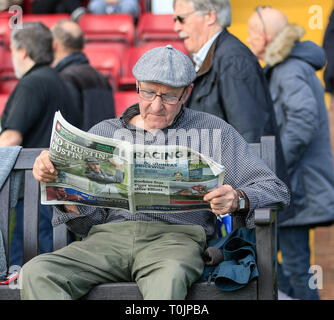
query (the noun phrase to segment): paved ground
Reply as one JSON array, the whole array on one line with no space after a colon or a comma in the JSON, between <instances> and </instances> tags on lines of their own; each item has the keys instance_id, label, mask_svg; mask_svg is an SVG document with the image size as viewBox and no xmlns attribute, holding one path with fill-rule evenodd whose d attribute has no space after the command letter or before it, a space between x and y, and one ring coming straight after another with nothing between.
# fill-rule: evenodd
<instances>
[{"instance_id":1,"label":"paved ground","mask_svg":"<svg viewBox=\"0 0 334 320\"><path fill-rule=\"evenodd\" d=\"M326 300L334 300L334 226L317 228L316 228L314 232L314 264L321 266L323 273L323 289L320 289L319 292L321 299Z\"/></svg>"},{"instance_id":2,"label":"paved ground","mask_svg":"<svg viewBox=\"0 0 334 320\"><path fill-rule=\"evenodd\" d=\"M314 232L314 263L322 267L323 275L323 289L318 290L322 299L327 300L334 300L334 225L329 227L316 228ZM329 112L331 131L332 150L334 151L334 108Z\"/></svg>"}]
</instances>

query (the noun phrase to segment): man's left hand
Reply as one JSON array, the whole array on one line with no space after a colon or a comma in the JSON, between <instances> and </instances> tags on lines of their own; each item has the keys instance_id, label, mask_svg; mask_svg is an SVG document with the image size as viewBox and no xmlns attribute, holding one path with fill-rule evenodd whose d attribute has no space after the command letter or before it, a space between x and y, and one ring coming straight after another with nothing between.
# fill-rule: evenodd
<instances>
[{"instance_id":1,"label":"man's left hand","mask_svg":"<svg viewBox=\"0 0 334 320\"><path fill-rule=\"evenodd\" d=\"M238 210L239 204L239 198L237 192L229 185L223 185L208 193L204 196L203 200L210 203L212 212L217 215L221 215L234 212L234 211Z\"/></svg>"}]
</instances>

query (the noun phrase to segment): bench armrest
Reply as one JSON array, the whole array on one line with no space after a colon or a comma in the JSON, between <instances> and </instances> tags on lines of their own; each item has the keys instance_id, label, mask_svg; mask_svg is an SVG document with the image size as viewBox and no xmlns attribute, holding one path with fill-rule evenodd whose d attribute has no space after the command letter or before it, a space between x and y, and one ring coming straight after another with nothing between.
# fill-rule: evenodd
<instances>
[{"instance_id":1,"label":"bench armrest","mask_svg":"<svg viewBox=\"0 0 334 320\"><path fill-rule=\"evenodd\" d=\"M276 208L259 208L254 211L254 215L255 223L256 226L261 226L270 225L276 222L277 217L277 213Z\"/></svg>"},{"instance_id":2,"label":"bench armrest","mask_svg":"<svg viewBox=\"0 0 334 320\"><path fill-rule=\"evenodd\" d=\"M277 214L276 210L269 208L255 209L255 223L257 260L257 264L259 272L258 285L258 299L267 300L277 299L277 225L276 220Z\"/></svg>"}]
</instances>

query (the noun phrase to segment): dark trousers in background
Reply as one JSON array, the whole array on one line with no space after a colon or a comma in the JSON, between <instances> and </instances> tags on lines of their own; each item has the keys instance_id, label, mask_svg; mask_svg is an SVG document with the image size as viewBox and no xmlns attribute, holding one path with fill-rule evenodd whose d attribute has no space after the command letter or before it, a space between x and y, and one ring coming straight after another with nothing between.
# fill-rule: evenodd
<instances>
[{"instance_id":1,"label":"dark trousers in background","mask_svg":"<svg viewBox=\"0 0 334 320\"><path fill-rule=\"evenodd\" d=\"M22 199L18 201L16 208L15 220L15 224L13 230L12 237L10 245L10 266L17 265L22 266L23 260L23 201ZM40 205L39 237L39 249L40 253L45 253L53 251L53 228L51 224L52 214L52 206Z\"/></svg>"},{"instance_id":2,"label":"dark trousers in background","mask_svg":"<svg viewBox=\"0 0 334 320\"><path fill-rule=\"evenodd\" d=\"M310 263L309 233L310 229L308 226L302 227L287 227L278 229L278 247L282 254L282 264L278 264L278 289L293 298L304 300L316 300L320 299L317 288L310 287L309 282L313 283L310 279L314 274L309 273Z\"/></svg>"},{"instance_id":3,"label":"dark trousers in background","mask_svg":"<svg viewBox=\"0 0 334 320\"><path fill-rule=\"evenodd\" d=\"M60 0L62 1L56 0L34 0L33 4L32 5L32 13L37 14L59 13L71 13L77 8L83 5L81 0Z\"/></svg>"}]
</instances>

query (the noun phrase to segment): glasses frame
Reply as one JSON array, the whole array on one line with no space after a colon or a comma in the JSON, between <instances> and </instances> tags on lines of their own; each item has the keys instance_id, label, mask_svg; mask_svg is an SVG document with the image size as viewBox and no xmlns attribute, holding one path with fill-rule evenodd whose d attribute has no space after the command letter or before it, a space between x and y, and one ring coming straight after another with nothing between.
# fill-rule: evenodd
<instances>
[{"instance_id":1,"label":"glasses frame","mask_svg":"<svg viewBox=\"0 0 334 320\"><path fill-rule=\"evenodd\" d=\"M185 23L185 19L191 15L192 14L196 12L196 10L192 11L187 13L174 16L173 19L174 23L178 22L177 21L181 24L184 24Z\"/></svg>"},{"instance_id":2,"label":"glasses frame","mask_svg":"<svg viewBox=\"0 0 334 320\"><path fill-rule=\"evenodd\" d=\"M159 94L145 90L140 89L139 85L138 87L137 85L137 92L140 98L141 98L146 101L153 102L156 98L157 96L161 98L162 103L168 104L171 105L175 105L179 103L182 99L183 98L187 88L184 88L184 89L180 97L174 96L169 96L165 94ZM144 92L151 94L152 94L152 99L148 99L144 97L139 93ZM168 103L164 100L167 98L174 98L178 100L174 103Z\"/></svg>"}]
</instances>

